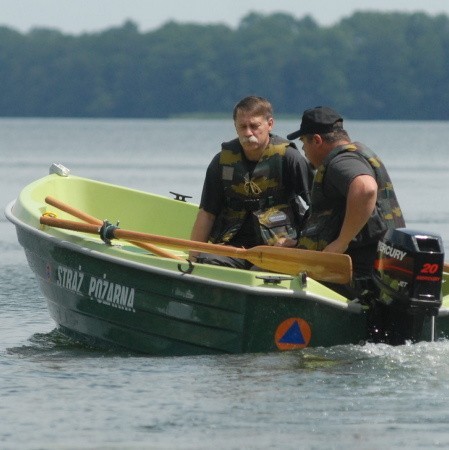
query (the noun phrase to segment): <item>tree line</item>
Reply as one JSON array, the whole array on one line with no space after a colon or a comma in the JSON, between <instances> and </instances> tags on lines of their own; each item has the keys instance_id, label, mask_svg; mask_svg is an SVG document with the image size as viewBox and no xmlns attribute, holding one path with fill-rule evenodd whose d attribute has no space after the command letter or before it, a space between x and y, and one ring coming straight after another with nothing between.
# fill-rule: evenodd
<instances>
[{"instance_id":1,"label":"tree line","mask_svg":"<svg viewBox=\"0 0 449 450\"><path fill-rule=\"evenodd\" d=\"M272 102L278 115L297 115L307 108L319 105L330 105L350 119L400 119L449 120L449 18L445 15L430 16L423 13L394 13L358 12L332 26L319 26L310 15L299 19L285 13L267 14L251 13L243 18L235 29L219 24L204 25L169 22L155 30L143 33L134 22L128 21L121 26L94 33L71 35L52 29L34 29L24 34L7 27L0 27L0 116L83 117L145 117L162 118L175 116L229 114L236 102L245 95L254 94L266 97Z\"/></svg>"}]
</instances>

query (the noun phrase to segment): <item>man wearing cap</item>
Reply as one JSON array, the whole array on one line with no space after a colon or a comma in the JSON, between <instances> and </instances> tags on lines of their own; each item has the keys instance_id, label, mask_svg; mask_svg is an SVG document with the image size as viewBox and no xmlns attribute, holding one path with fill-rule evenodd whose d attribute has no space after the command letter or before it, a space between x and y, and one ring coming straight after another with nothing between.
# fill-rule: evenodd
<instances>
[{"instance_id":1,"label":"man wearing cap","mask_svg":"<svg viewBox=\"0 0 449 450\"><path fill-rule=\"evenodd\" d=\"M377 242L389 228L405 227L404 219L388 173L383 163L374 152L360 142L352 142L343 127L343 118L329 107L317 107L304 111L300 129L286 136L289 140L300 139L306 156L316 170L311 195L310 214L298 241L298 248L348 254L352 257L355 283L352 293L357 294L357 280L369 278L372 271L377 249Z\"/></svg>"}]
</instances>

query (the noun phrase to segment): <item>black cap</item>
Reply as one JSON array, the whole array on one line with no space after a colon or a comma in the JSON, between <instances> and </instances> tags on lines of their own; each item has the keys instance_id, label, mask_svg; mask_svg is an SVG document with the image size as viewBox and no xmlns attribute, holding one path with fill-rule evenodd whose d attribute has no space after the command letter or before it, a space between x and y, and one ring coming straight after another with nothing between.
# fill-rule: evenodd
<instances>
[{"instance_id":1,"label":"black cap","mask_svg":"<svg viewBox=\"0 0 449 450\"><path fill-rule=\"evenodd\" d=\"M306 110L303 114L300 129L287 135L287 139L293 140L303 135L310 134L321 134L343 129L343 118L336 112L330 108L321 106Z\"/></svg>"}]
</instances>

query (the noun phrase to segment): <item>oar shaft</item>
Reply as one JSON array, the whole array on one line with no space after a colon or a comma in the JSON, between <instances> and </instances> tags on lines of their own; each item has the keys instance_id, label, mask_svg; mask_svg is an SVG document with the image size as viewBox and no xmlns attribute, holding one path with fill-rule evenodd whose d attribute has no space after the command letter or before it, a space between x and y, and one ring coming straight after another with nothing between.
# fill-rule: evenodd
<instances>
[{"instance_id":1,"label":"oar shaft","mask_svg":"<svg viewBox=\"0 0 449 450\"><path fill-rule=\"evenodd\" d=\"M168 237L126 230L117 228L114 232L114 236L119 239L130 239L142 242L150 242L176 249L190 250L217 254L219 255L240 258L245 258L247 252L245 249L208 243L177 238Z\"/></svg>"}]
</instances>

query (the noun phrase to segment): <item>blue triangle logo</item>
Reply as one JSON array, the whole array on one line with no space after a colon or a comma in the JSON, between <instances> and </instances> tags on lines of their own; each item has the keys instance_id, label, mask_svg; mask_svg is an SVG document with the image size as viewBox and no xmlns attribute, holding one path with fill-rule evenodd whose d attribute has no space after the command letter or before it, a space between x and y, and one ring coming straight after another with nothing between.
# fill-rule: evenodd
<instances>
[{"instance_id":1,"label":"blue triangle logo","mask_svg":"<svg viewBox=\"0 0 449 450\"><path fill-rule=\"evenodd\" d=\"M279 341L280 343L291 344L305 344L305 341L302 333L298 323L296 320L292 325L286 332L283 336Z\"/></svg>"}]
</instances>

